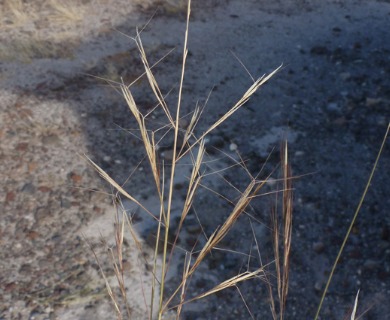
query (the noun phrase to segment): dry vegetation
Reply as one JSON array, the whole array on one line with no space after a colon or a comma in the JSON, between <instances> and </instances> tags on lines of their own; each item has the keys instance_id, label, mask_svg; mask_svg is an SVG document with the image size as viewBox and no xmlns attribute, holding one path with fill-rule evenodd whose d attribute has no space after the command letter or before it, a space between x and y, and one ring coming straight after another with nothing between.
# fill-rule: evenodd
<instances>
[{"instance_id":1,"label":"dry vegetation","mask_svg":"<svg viewBox=\"0 0 390 320\"><path fill-rule=\"evenodd\" d=\"M115 200L124 197L138 205L156 221L156 234L154 266L151 271L154 281L149 306L149 319L157 315L160 320L166 311L174 308L179 319L183 304L203 298L230 287L237 287L238 283L255 278L263 279L269 287L272 315L274 319L283 319L288 289L289 258L291 243L292 217L292 198L291 177L288 159L287 142L284 146L282 164L282 207L273 212L273 225L276 279L276 297L274 293L273 286L268 278L265 265L259 265L256 270L247 270L222 282L210 290L190 299L186 299L186 289L187 283L205 259L219 244L229 232L240 216L244 215L252 200L256 198L267 181L252 176L249 183L234 206L228 217L208 238L202 249L197 252L186 252L184 256L185 262L181 282L170 296L165 296L166 275L170 266L169 261L176 248L176 241L193 203L197 189L202 185L205 148L205 137L227 120L250 99L253 94L277 72L279 68L270 74L257 79L236 104L198 137L195 130L204 110L196 106L188 125L184 130L180 125L181 117L181 99L187 55L187 42L190 11L188 8L187 24L179 92L175 114L167 104L150 67L139 33L135 39L145 70L144 74L158 102L157 108L162 108L166 117L167 126L158 130L174 131L173 155L171 163L160 162L158 155L158 147L161 142L156 137L156 131L148 130L147 121L153 111L144 115L138 107L128 85L121 83L120 88L130 110L138 125L139 137L145 148L146 158L150 166L160 205L160 212L151 212L138 200L107 175L97 164L90 160L102 177L116 189ZM174 185L177 163L184 157L189 155L192 160L192 172L189 178L187 192L174 242L170 243L171 210L174 199ZM136 250L142 250L141 241L133 230L128 214L119 201L118 206L120 213L116 226L116 251L113 255L114 267L120 290L126 306L125 311L130 318L131 312L127 301L122 260L122 252L125 224L130 228ZM113 301L119 320L124 317L120 304L107 281L108 291ZM160 271L156 262L160 251L162 251L162 263Z\"/></svg>"},{"instance_id":2,"label":"dry vegetation","mask_svg":"<svg viewBox=\"0 0 390 320\"><path fill-rule=\"evenodd\" d=\"M131 112L138 125L139 138L143 143L147 159L152 173L160 208L159 212L151 212L138 200L107 175L97 164L90 160L93 165L105 180L118 191L113 195L118 202L117 209L121 213L116 225L116 252L112 256L115 272L122 297L126 307L123 312L119 301L107 281L107 288L115 306L118 318L131 317L131 303L126 298L125 273L122 263L122 253L125 225L129 228L136 250L142 251L142 240L138 238L126 211L119 200L123 197L137 204L148 214L152 216L156 223L156 235L154 259L154 267L150 272L154 280L150 298L148 318L162 319L167 310L175 310L176 318L179 318L184 304L201 299L230 287L236 287L241 282L256 278L262 280L269 289L270 308L273 319L284 319L286 302L288 293L289 269L289 259L291 247L292 223L292 178L288 158L287 141L283 146L281 164L281 176L282 188L277 194L272 215L273 226L274 259L272 270L276 272L275 283L270 279L267 266L260 264L256 270L247 270L222 282L213 288L194 297L187 299L187 284L207 257L219 244L229 232L240 216L244 215L252 200L256 198L267 181L251 176L250 182L241 193L227 219L210 235L206 235L207 241L200 251L188 251L183 255L184 267L180 283L174 292L168 296L165 294L166 278L173 252L177 249L176 242L192 205L197 191L202 185L205 149L204 145L207 135L231 117L261 86L271 78L278 69L270 74L257 79L232 108L201 134L197 134L197 126L204 110L197 106L194 111L187 127L183 128L180 124L181 118L181 99L187 55L187 43L190 9L188 9L187 22L180 84L175 112L168 106L155 78L143 47L139 33L135 39L145 70L143 76L147 77L150 86L158 102L157 108L162 108L166 117L167 125L154 131L148 129L147 122L153 111L143 114L139 109L128 85L122 82L119 86ZM189 156L192 161L192 172L188 182L187 196L184 201L178 229L174 236L175 240L170 243L171 210L175 195L174 180L178 163L184 156ZM173 157L171 163L160 162L158 151L161 140L156 139L158 130L174 131ZM387 137L387 132L366 188L334 265L315 318L317 319L332 276L366 193ZM358 300L358 294L349 318L355 319ZM162 265L157 264L159 252L162 252ZM243 299L243 304L247 307L250 317L254 317ZM244 163L237 163L241 168L245 169Z\"/></svg>"},{"instance_id":3,"label":"dry vegetation","mask_svg":"<svg viewBox=\"0 0 390 320\"><path fill-rule=\"evenodd\" d=\"M67 1L49 0L24 1L20 0L5 0L0 3L0 59L28 62L35 58L73 58L73 50L82 41L94 36L109 32L118 26L133 13L136 7L146 9L156 1L151 0L141 1L137 0L133 1L119 0L114 2L103 0L73 0ZM172 1L165 5L172 10L182 10L182 2ZM115 15L115 21L112 21L113 11Z\"/></svg>"},{"instance_id":4,"label":"dry vegetation","mask_svg":"<svg viewBox=\"0 0 390 320\"><path fill-rule=\"evenodd\" d=\"M133 239L134 249L142 252L142 242L134 230L128 213L121 204L121 197L130 200L138 205L156 221L156 237L153 268L150 272L154 280L151 294L147 303L149 311L148 319L157 316L160 320L168 310L175 309L178 319L184 304L203 298L230 287L236 287L238 283L255 278L261 278L269 288L272 319L284 319L288 291L289 269L289 259L291 244L292 222L292 178L289 165L287 142L283 146L281 165L281 191L277 195L276 203L282 204L273 211L274 269L276 273L276 283L272 283L267 272L267 266L260 265L254 270L248 270L228 279L211 289L188 300L186 293L188 282L208 255L213 251L229 232L239 217L245 214L252 200L258 196L267 181L251 176L250 182L241 193L227 219L211 234L207 236L207 241L199 252L186 252L183 256L185 260L181 283L173 293L167 297L164 291L171 256L176 249L176 240L170 244L170 231L172 202L175 201L174 179L178 162L184 157L192 159L192 170L178 228L174 237L179 237L181 229L193 203L197 191L202 185L205 148L205 137L227 120L250 99L253 94L277 72L277 70L256 80L233 107L200 135L197 127L204 110L197 105L188 124L184 129L180 124L182 118L181 109L182 92L187 54L187 41L190 12L188 8L187 24L179 92L177 104L173 110L168 106L155 78L143 47L139 33L134 40L137 45L145 70L144 74L158 102L157 108L162 108L166 117L167 125L155 131L148 129L147 121L154 111L142 113L132 95L130 85L123 83L119 84L121 91L138 126L139 137L143 143L155 186L160 205L160 212L150 212L142 203L112 179L96 164L90 160L93 165L103 177L116 190L113 195L118 214L116 224L116 246L111 251L114 270L125 307L124 311L116 294L107 280L107 288L114 304L119 320L131 315L131 301L128 301L125 283L126 272L122 256L125 228L128 228ZM83 23L83 15L88 14L95 15L100 22L95 30L87 28L87 32L102 32L113 25L104 24L104 1L70 1L62 2L58 0L26 2L19 0L5 0L0 4L2 33L12 29L14 35L5 41L1 38L0 59L19 59L27 61L33 57L72 57L72 50L63 51L63 42L75 44L81 39L75 30ZM161 141L157 139L156 132L162 130L174 132L174 142L172 163L161 162L158 150ZM355 220L377 164L376 162L369 180L332 271L328 284L324 292L324 297L333 273ZM357 295L351 319L356 318ZM54 28L59 31L54 36L45 31ZM162 251L162 262L161 269L157 261ZM387 130L377 161L387 138ZM317 316L322 308L320 303ZM244 164L238 163L244 170Z\"/></svg>"},{"instance_id":5,"label":"dry vegetation","mask_svg":"<svg viewBox=\"0 0 390 320\"><path fill-rule=\"evenodd\" d=\"M66 42L71 46L76 44L78 40L76 36L76 32L71 31L79 27L85 13L86 7L79 2L62 2L53 0L47 1L41 1L27 2L19 0L7 0L0 4L1 34L8 35L2 37L0 49L0 57L7 60L12 59L27 61L35 57L42 58L71 57L71 50L64 50L60 45ZM48 32L48 30L55 30L55 32Z\"/></svg>"}]
</instances>

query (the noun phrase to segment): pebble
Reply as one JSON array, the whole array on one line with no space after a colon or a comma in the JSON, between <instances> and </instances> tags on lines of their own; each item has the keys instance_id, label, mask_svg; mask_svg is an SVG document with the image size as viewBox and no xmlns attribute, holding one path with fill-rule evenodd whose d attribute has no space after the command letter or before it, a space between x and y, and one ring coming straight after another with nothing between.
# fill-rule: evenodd
<instances>
[{"instance_id":1,"label":"pebble","mask_svg":"<svg viewBox=\"0 0 390 320\"><path fill-rule=\"evenodd\" d=\"M71 202L67 199L61 199L61 207L64 208L70 208L71 206Z\"/></svg>"},{"instance_id":2,"label":"pebble","mask_svg":"<svg viewBox=\"0 0 390 320\"><path fill-rule=\"evenodd\" d=\"M22 143L18 143L16 147L16 150L20 152L23 152L27 150L29 145L27 142L20 142Z\"/></svg>"},{"instance_id":3,"label":"pebble","mask_svg":"<svg viewBox=\"0 0 390 320\"><path fill-rule=\"evenodd\" d=\"M50 187L46 186L41 186L37 188L39 189L38 190L41 192L46 193L52 191L52 189Z\"/></svg>"},{"instance_id":4,"label":"pebble","mask_svg":"<svg viewBox=\"0 0 390 320\"><path fill-rule=\"evenodd\" d=\"M379 268L380 267L380 263L379 261L368 259L370 260L366 260L363 265L363 268L368 271L372 271Z\"/></svg>"},{"instance_id":5,"label":"pebble","mask_svg":"<svg viewBox=\"0 0 390 320\"><path fill-rule=\"evenodd\" d=\"M325 46L315 46L311 48L310 53L314 55L325 55L330 53L329 49Z\"/></svg>"},{"instance_id":6,"label":"pebble","mask_svg":"<svg viewBox=\"0 0 390 320\"><path fill-rule=\"evenodd\" d=\"M42 143L45 145L53 145L60 144L61 140L60 139L57 135L50 135L42 137Z\"/></svg>"},{"instance_id":7,"label":"pebble","mask_svg":"<svg viewBox=\"0 0 390 320\"><path fill-rule=\"evenodd\" d=\"M267 184L270 186L275 186L277 182L278 181L274 178L271 177L267 179Z\"/></svg>"},{"instance_id":8,"label":"pebble","mask_svg":"<svg viewBox=\"0 0 390 320\"><path fill-rule=\"evenodd\" d=\"M8 203L14 201L16 197L16 193L12 191L10 191L6 193L5 202L6 203Z\"/></svg>"},{"instance_id":9,"label":"pebble","mask_svg":"<svg viewBox=\"0 0 390 320\"><path fill-rule=\"evenodd\" d=\"M31 183L27 183L22 187L21 191L27 193L31 194L35 192L36 190L35 186Z\"/></svg>"},{"instance_id":10,"label":"pebble","mask_svg":"<svg viewBox=\"0 0 390 320\"><path fill-rule=\"evenodd\" d=\"M165 161L172 161L173 159L173 150L167 150L165 151L161 154Z\"/></svg>"},{"instance_id":11,"label":"pebble","mask_svg":"<svg viewBox=\"0 0 390 320\"><path fill-rule=\"evenodd\" d=\"M340 78L345 81L349 79L350 79L351 75L351 74L347 72L342 72L344 73L340 73Z\"/></svg>"},{"instance_id":12,"label":"pebble","mask_svg":"<svg viewBox=\"0 0 390 320\"><path fill-rule=\"evenodd\" d=\"M314 286L315 291L319 292L322 291L322 286L323 288L322 283L322 281L317 280L314 285Z\"/></svg>"},{"instance_id":13,"label":"pebble","mask_svg":"<svg viewBox=\"0 0 390 320\"><path fill-rule=\"evenodd\" d=\"M325 247L324 243L320 242L315 242L313 245L313 250L317 253L319 254L323 252L325 248Z\"/></svg>"},{"instance_id":14,"label":"pebble","mask_svg":"<svg viewBox=\"0 0 390 320\"><path fill-rule=\"evenodd\" d=\"M32 162L28 163L28 172L31 173L32 173L37 169L38 165L36 162Z\"/></svg>"},{"instance_id":15,"label":"pebble","mask_svg":"<svg viewBox=\"0 0 390 320\"><path fill-rule=\"evenodd\" d=\"M131 269L132 265L131 265L130 261L129 261L125 259L122 262L123 271L131 271Z\"/></svg>"},{"instance_id":16,"label":"pebble","mask_svg":"<svg viewBox=\"0 0 390 320\"><path fill-rule=\"evenodd\" d=\"M327 107L327 111L329 112L336 113L334 112L339 112L340 110L339 105L335 102L330 102L332 103L328 103Z\"/></svg>"},{"instance_id":17,"label":"pebble","mask_svg":"<svg viewBox=\"0 0 390 320\"><path fill-rule=\"evenodd\" d=\"M380 103L383 100L380 98L373 98L367 97L365 103L367 107L372 107Z\"/></svg>"},{"instance_id":18,"label":"pebble","mask_svg":"<svg viewBox=\"0 0 390 320\"><path fill-rule=\"evenodd\" d=\"M74 183L80 183L82 180L82 176L74 172L71 172L69 175L69 177L72 181Z\"/></svg>"},{"instance_id":19,"label":"pebble","mask_svg":"<svg viewBox=\"0 0 390 320\"><path fill-rule=\"evenodd\" d=\"M232 151L236 151L238 148L237 144L233 143L232 142L229 146L229 150Z\"/></svg>"},{"instance_id":20,"label":"pebble","mask_svg":"<svg viewBox=\"0 0 390 320\"><path fill-rule=\"evenodd\" d=\"M35 221L38 223L44 221L44 219L50 216L50 211L46 208L42 207L37 209L34 215Z\"/></svg>"}]
</instances>

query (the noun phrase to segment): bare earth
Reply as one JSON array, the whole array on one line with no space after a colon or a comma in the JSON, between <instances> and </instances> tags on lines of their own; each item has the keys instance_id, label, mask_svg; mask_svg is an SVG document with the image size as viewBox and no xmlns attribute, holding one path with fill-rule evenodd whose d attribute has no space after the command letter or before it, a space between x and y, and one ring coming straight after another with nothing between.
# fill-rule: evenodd
<instances>
[{"instance_id":1,"label":"bare earth","mask_svg":"<svg viewBox=\"0 0 390 320\"><path fill-rule=\"evenodd\" d=\"M108 1L89 0L74 2L74 6L55 6L43 1L13 7L8 0L1 4L0 55L0 167L1 190L0 213L0 319L112 319L115 314L91 247L95 250L110 283L115 284L111 263L106 250L114 245L113 227L115 215L112 192L86 160L85 155L96 162L129 191L153 210L155 202L149 168L143 161L143 148L132 129L136 127L124 100L114 84L122 79L129 84L144 71L133 40L137 25L140 29L153 17L140 36L152 64L174 49L154 70L164 95L173 90L166 99L174 106L179 81L186 10L184 1ZM390 118L390 1L283 0L277 1L202 0L193 2L189 38L189 55L184 88L183 106L189 115L197 102L204 103L210 93L199 132L235 103L256 78L283 64L281 71L228 122L211 135L208 147L211 173L230 167L237 150L253 175L263 167L263 177L278 167L280 141L287 137L294 176L301 176L294 181L294 213L290 287L286 319L312 319L330 270L364 188ZM342 258L324 304L321 319L345 319L360 288L358 319L386 319L390 313L390 236L390 148L387 142L374 179ZM184 308L182 319L271 319L267 288L259 279L226 291ZM260 250L264 264L272 261L269 214L276 198L273 194L257 199L249 216L244 216L222 244L224 248L247 254ZM142 261L153 254L148 245L150 227L146 218L127 202L128 209L134 209L137 229L144 242L145 256L141 258L129 239L124 253L127 275L128 298L132 308L132 319L148 319L143 297L151 280ZM200 192L195 207L200 227L194 213L179 246L186 251L201 243L225 219L230 207L205 189ZM202 274L194 276L187 295L198 294L255 263L256 257L248 263L248 255L216 252L202 268ZM234 201L238 195L225 179L241 190L247 178L227 168L221 176L212 174L207 186ZM144 78L131 86L137 101L145 112L157 105ZM181 261L173 260L167 291L173 290L183 267ZM188 174L185 165L177 183L179 208L182 187ZM161 156L169 158L170 144L161 148ZM157 113L152 124L157 127L164 124ZM138 285L141 278L146 281L145 288ZM265 193L274 190L271 183Z\"/></svg>"}]
</instances>

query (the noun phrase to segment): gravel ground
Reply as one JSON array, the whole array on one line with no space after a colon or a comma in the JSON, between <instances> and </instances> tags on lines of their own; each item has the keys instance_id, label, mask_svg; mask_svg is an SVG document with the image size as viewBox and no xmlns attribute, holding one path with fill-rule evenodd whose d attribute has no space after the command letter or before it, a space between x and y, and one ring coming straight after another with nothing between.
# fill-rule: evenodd
<instances>
[{"instance_id":1,"label":"gravel ground","mask_svg":"<svg viewBox=\"0 0 390 320\"><path fill-rule=\"evenodd\" d=\"M173 89L166 101L175 104L185 26L185 8L181 1L139 2L84 1L69 17L40 1L36 2L39 12L29 7L19 8L27 18L8 11L2 20L0 55L0 119L2 200L0 204L0 319L104 319L116 317L90 245L94 249L109 280L113 281L113 271L100 235L105 238L109 246L114 246L112 192L85 159L84 155L90 157L128 190L153 207L155 202L148 166L144 162L142 145L134 135L135 122L114 84L122 79L127 83L134 81L143 71L132 37L137 26L142 26L154 15L141 36L150 61L155 62L176 47L154 70L164 94ZM287 137L294 180L294 214L289 295L285 319L313 319L325 282L361 196L390 119L390 64L389 1L330 1L309 0L257 1L194 1L189 36L189 53L183 100L184 113L190 113L197 102L204 103L212 89L198 132L214 121L233 104L252 83L250 74L255 78L271 71L283 63L282 69L230 120L211 135L207 147L211 172L230 167L237 150L252 175L262 170L262 176L279 177L273 171L280 162L279 145ZM389 313L390 283L389 146L387 142L375 176L324 303L321 319L346 319L359 290L359 319L386 319ZM275 202L275 193L256 199L248 215L243 216L221 246L239 253L214 252L191 282L187 295L195 295L259 262L257 257L248 261L248 254L260 250L263 263L271 262L270 211ZM257 279L189 305L183 309L183 319L271 319L267 287ZM204 189L200 191L179 246L187 250L205 242L202 231L208 235L228 216L230 205ZM137 255L129 244L124 251L134 319L146 319L142 297L135 283L140 277ZM234 200L238 194L226 181L243 191L248 179L242 171L227 168L222 175L211 175L205 183L222 195ZM140 80L131 88L143 112L152 109L156 104L145 80ZM173 290L183 265L175 260L167 291ZM142 216L137 216L140 233L147 244L150 231ZM163 124L162 114L157 110L151 125L157 127ZM180 179L176 184L179 199L185 182ZM170 144L162 146L162 156L169 157ZM269 183L263 193L273 192L278 185ZM112 79L111 86L100 78Z\"/></svg>"}]
</instances>

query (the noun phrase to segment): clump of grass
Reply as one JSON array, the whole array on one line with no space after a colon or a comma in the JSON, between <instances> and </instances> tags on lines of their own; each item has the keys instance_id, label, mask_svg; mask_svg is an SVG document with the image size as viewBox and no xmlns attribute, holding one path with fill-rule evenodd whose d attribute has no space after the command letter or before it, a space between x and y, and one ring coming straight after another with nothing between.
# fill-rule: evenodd
<instances>
[{"instance_id":1,"label":"clump of grass","mask_svg":"<svg viewBox=\"0 0 390 320\"><path fill-rule=\"evenodd\" d=\"M137 199L116 182L101 168L91 160L92 164L100 174L116 191L117 206L120 210L121 219L116 220L116 251L111 253L115 273L122 297L125 303L125 311L121 309L118 299L106 279L107 287L119 319L123 319L123 312L131 318L131 307L127 301L125 284L122 252L125 226L128 226L137 249L142 251L142 246L127 216L126 210L121 206L120 197L123 197L139 206L156 221L156 237L152 272L153 280L148 313L145 317L150 319L156 317L160 320L168 310L175 309L177 318L179 318L184 304L197 300L231 287L236 287L241 282L256 278L260 278L269 283L265 268L262 264L252 271L244 271L224 281L212 288L192 298L186 298L188 282L208 256L223 240L238 220L246 211L252 200L256 198L267 181L251 176L250 181L234 205L226 220L211 234L199 252L187 252L184 261L184 268L181 280L176 289L167 297L165 291L167 274L172 254L177 248L176 241L193 204L196 193L202 183L204 176L203 170L205 153L205 140L208 135L226 121L250 99L253 94L277 72L280 67L274 71L257 79L234 105L228 111L201 133L197 134L198 124L204 110L197 105L186 128L181 128L180 123L182 117L181 104L186 62L188 50L187 46L190 11L190 2L189 0L180 81L177 104L174 112L170 109L152 71L138 31L134 40L138 48L148 82L168 123L167 127L173 132L173 149L172 161L168 164L160 161L158 151L161 141L156 138L156 131L149 130L147 123L150 113L142 113L128 85L121 83L120 89L137 124L140 137L144 146L159 204L159 212L151 212ZM274 246L277 277L277 293L275 298L270 284L271 306L273 319L283 319L288 288L289 255L291 246L292 201L291 177L287 153L287 142L283 149L282 169L283 177L281 223L276 210L273 215L274 227ZM176 240L170 241L172 218L172 210L175 192L174 183L178 162L185 157L192 159L191 172L176 234ZM162 252L162 266L157 263L159 252ZM280 301L277 307L276 300Z\"/></svg>"},{"instance_id":2,"label":"clump of grass","mask_svg":"<svg viewBox=\"0 0 390 320\"><path fill-rule=\"evenodd\" d=\"M152 71L154 65L150 65L138 31L134 40L138 48L148 82L168 123L167 127L174 132L172 161L168 164L160 161L158 153L160 141L157 137L156 130L150 130L146 122L151 113L142 113L130 89L131 85L120 83L120 89L137 124L141 140L144 146L147 159L156 189L156 195L160 203L158 212L151 212L137 198L130 194L90 159L92 164L106 181L116 190L115 202L118 212L116 223L116 242L115 251L110 249L114 269L120 292L125 306L123 311L117 297L103 273L107 288L116 310L118 319L122 319L124 314L131 318L131 306L127 298L123 260L123 249L125 226L129 229L137 250L142 251L142 242L134 231L125 209L121 203L120 196L136 204L156 221L156 237L154 249L153 266L151 272L153 279L149 303L145 302L149 307L146 318L161 318L169 310L174 308L179 319L183 306L187 303L201 299L225 289L238 286L241 282L256 278L264 280L269 289L271 315L274 320L285 318L289 276L289 262L291 248L293 200L292 191L292 178L288 155L287 142L283 144L281 164L282 176L280 180L283 185L280 192L281 197L275 201L281 208L276 207L272 212L272 228L273 234L274 264L276 283L271 283L265 265L260 265L255 270L242 272L220 283L214 287L192 298L187 298L188 282L208 256L219 245L260 192L266 181L252 176L249 183L239 197L225 221L213 231L199 252L186 252L184 259L184 267L180 282L176 289L167 296L165 291L167 274L173 252L177 249L177 239L193 204L196 194L205 176L203 171L205 152L205 140L209 134L227 120L249 100L254 93L278 71L280 67L271 73L255 80L239 101L202 133L197 134L198 124L204 110L196 105L188 125L184 130L180 125L182 95L188 49L187 45L190 11L190 0L189 2L178 98L175 112L170 109ZM179 161L188 156L192 162L191 172L175 238L172 244L170 239L172 218L172 210L175 192L174 183ZM388 128L377 159L363 195L332 270L315 318L317 319L327 290L338 261L367 191L388 134ZM357 295L350 318L355 320L357 309ZM158 264L158 255L162 252L162 264ZM254 317L246 306L252 318Z\"/></svg>"},{"instance_id":3,"label":"clump of grass","mask_svg":"<svg viewBox=\"0 0 390 320\"><path fill-rule=\"evenodd\" d=\"M287 142L283 143L281 165L282 176L280 180L283 185L280 192L282 198L275 201L281 208L276 207L272 212L272 222L275 278L277 282L273 284L264 265L259 265L257 269L244 271L220 283L214 287L192 298L187 298L188 282L208 256L221 242L250 205L252 200L259 194L266 181L252 176L249 183L241 194L227 218L209 237L199 252L186 252L184 259L184 267L180 283L174 291L167 295L165 291L167 274L173 252L177 249L176 242L185 221L195 200L195 196L205 176L202 169L205 163L205 140L209 134L227 120L250 99L254 93L278 71L280 67L271 73L253 81L252 86L244 93L239 101L202 133L198 135L197 130L203 111L199 106L195 107L188 125L184 130L180 125L182 95L187 55L188 51L187 47L190 7L189 1L178 98L175 113L170 109L152 71L154 65L150 65L139 34L134 39L139 51L148 82L166 118L168 128L173 131L173 153L171 163L160 162L158 150L161 140L157 139L156 130L150 130L146 121L153 111L144 114L138 106L130 89L131 85L120 83L120 89L137 124L141 139L145 148L146 158L150 167L160 206L158 212L149 211L142 203L116 182L94 162L90 160L92 164L101 175L116 191L114 204L117 208L115 241L117 245L110 252L120 293L125 306L123 311L118 297L102 271L109 294L114 304L118 319L122 319L125 313L131 318L131 302L128 301L125 283L125 272L123 250L125 227L129 229L137 250L143 252L142 243L135 231L126 211L121 202L120 195L136 204L156 221L156 236L152 270L146 270L151 273L153 278L149 304L145 302L149 307L146 317L162 319L167 310L174 309L178 320L185 304L201 299L233 286L238 289L238 283L255 278L262 279L268 286L271 315L274 320L283 320L285 315L288 290L292 227L292 177L289 163ZM178 162L185 157L189 157L192 162L191 172L174 242L170 241L173 205L175 192L174 185ZM366 187L331 272L315 316L317 320L334 272L368 189L389 132L389 125ZM350 315L351 320L358 318L357 314L358 294ZM162 251L162 264L157 262ZM243 301L253 319L253 315Z\"/></svg>"}]
</instances>

